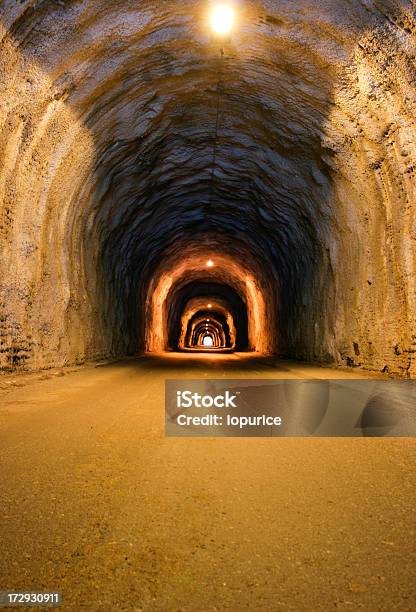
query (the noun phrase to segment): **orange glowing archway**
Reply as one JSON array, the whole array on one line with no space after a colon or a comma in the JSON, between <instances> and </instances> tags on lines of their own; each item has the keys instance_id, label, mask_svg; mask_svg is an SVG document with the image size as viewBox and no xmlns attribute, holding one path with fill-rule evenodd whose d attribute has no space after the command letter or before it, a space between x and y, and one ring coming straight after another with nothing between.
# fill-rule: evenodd
<instances>
[{"instance_id":1,"label":"orange glowing archway","mask_svg":"<svg viewBox=\"0 0 416 612\"><path fill-rule=\"evenodd\" d=\"M167 314L167 304L169 299L175 291L175 288L185 281L190 282L203 279L222 283L234 289L241 297L247 309L249 349L253 351L266 353L270 351L271 343L267 333L266 306L263 292L253 272L243 264L228 255L221 255L217 253L205 252L196 253L194 246L188 253L184 250L180 261L174 261L172 258L162 264L151 282L146 303L146 316L147 326L145 332L145 344L147 352L162 352L167 349L168 341ZM215 261L215 266L208 268L206 262L211 259Z\"/></svg>"},{"instance_id":2,"label":"orange glowing archway","mask_svg":"<svg viewBox=\"0 0 416 612\"><path fill-rule=\"evenodd\" d=\"M206 298L195 298L190 300L186 306L181 318L181 327L179 343L179 348L184 348L186 345L186 336L191 321L196 316L198 312L206 310L207 306L207 302ZM215 300L211 300L214 313L209 315L207 322L211 322L212 319L215 319L215 313L221 314L225 320L229 331L230 339L230 344L229 348L235 348L236 342L236 329L233 317L226 307L223 301L217 299ZM195 320L195 324L199 323ZM202 320L205 317L201 317Z\"/></svg>"}]
</instances>

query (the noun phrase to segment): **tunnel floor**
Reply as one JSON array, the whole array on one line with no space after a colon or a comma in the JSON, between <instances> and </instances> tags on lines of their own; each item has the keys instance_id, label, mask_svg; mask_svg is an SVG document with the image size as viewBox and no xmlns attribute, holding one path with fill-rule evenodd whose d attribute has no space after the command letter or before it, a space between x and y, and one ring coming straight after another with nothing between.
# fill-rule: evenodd
<instances>
[{"instance_id":1,"label":"tunnel floor","mask_svg":"<svg viewBox=\"0 0 416 612\"><path fill-rule=\"evenodd\" d=\"M224 377L230 368L234 378L360 377L364 375L290 362L273 363L272 359L237 354L206 360L202 368L199 355L186 362L183 356L168 355L132 360L105 366L74 369L71 374L58 370L32 376L7 376L0 378L0 446L2 503L0 572L3 583L14 589L55 589L63 592L64 609L73 610L268 610L412 610L416 595L413 561L416 549L413 525L416 490L413 485L416 465L415 439L170 439L164 437L163 383L165 378L192 378L197 370L200 376Z\"/></svg>"}]
</instances>

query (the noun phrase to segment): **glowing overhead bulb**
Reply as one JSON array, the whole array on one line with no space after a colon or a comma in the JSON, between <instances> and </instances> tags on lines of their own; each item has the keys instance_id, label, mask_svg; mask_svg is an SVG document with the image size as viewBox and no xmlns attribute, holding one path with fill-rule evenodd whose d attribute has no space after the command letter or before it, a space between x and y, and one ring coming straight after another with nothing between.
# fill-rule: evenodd
<instances>
[{"instance_id":1,"label":"glowing overhead bulb","mask_svg":"<svg viewBox=\"0 0 416 612\"><path fill-rule=\"evenodd\" d=\"M212 308L212 304L208 304L208 308L211 309Z\"/></svg>"},{"instance_id":2,"label":"glowing overhead bulb","mask_svg":"<svg viewBox=\"0 0 416 612\"><path fill-rule=\"evenodd\" d=\"M210 259L209 259L206 264L207 267L214 267L214 262Z\"/></svg>"},{"instance_id":3,"label":"glowing overhead bulb","mask_svg":"<svg viewBox=\"0 0 416 612\"><path fill-rule=\"evenodd\" d=\"M219 5L214 7L211 14L211 27L215 34L220 35L226 35L230 33L233 25L235 16L234 11L232 7L227 5Z\"/></svg>"}]
</instances>

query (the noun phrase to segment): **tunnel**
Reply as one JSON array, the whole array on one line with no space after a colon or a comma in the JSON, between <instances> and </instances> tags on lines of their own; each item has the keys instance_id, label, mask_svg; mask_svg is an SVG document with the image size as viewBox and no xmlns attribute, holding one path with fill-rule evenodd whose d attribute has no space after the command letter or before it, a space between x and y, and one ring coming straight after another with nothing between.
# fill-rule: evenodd
<instances>
[{"instance_id":1,"label":"tunnel","mask_svg":"<svg viewBox=\"0 0 416 612\"><path fill-rule=\"evenodd\" d=\"M228 318L219 312L208 310L204 311L200 310L195 313L186 323L186 328L182 337L182 342L175 346L180 349L186 348L191 349L206 347L221 349L237 349L236 336L236 332L232 333L229 325Z\"/></svg>"},{"instance_id":2,"label":"tunnel","mask_svg":"<svg viewBox=\"0 0 416 612\"><path fill-rule=\"evenodd\" d=\"M208 17L212 2L65 0L5 0L0 7L2 65L0 175L1 209L0 368L33 370L152 353L199 350L205 339L199 326L210 302L215 306L210 329L214 348L388 372L402 377L415 374L415 103L415 14L408 0L312 1L234 0L236 19L230 37L213 36Z\"/></svg>"},{"instance_id":3,"label":"tunnel","mask_svg":"<svg viewBox=\"0 0 416 612\"><path fill-rule=\"evenodd\" d=\"M189 348L195 328L194 326L214 327L223 337L222 342L222 348L230 348L240 351L250 350L249 342L248 337L248 318L246 305L241 296L229 286L207 281L202 280L186 283L181 289L176 291L167 313L167 321L170 332L168 343L168 349L173 350L185 347Z\"/></svg>"},{"instance_id":4,"label":"tunnel","mask_svg":"<svg viewBox=\"0 0 416 612\"><path fill-rule=\"evenodd\" d=\"M63 612L209 612L416 612L416 483L416 0L0 0L0 608L59 609Z\"/></svg>"}]
</instances>

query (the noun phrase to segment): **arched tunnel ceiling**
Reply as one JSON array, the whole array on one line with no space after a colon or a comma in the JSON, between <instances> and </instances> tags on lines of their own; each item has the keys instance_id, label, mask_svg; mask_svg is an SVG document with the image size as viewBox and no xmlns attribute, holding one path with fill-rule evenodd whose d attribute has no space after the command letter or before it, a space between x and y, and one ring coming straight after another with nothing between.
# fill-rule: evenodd
<instances>
[{"instance_id":1,"label":"arched tunnel ceiling","mask_svg":"<svg viewBox=\"0 0 416 612\"><path fill-rule=\"evenodd\" d=\"M144 346L145 300L155 270L183 253L218 252L247 266L262 289L269 314L278 324L271 344L284 355L395 370L403 375L412 371L415 345L414 220L415 15L412 1L376 1L248 0L235 3L239 19L221 60L220 45L210 37L207 21L208 2L181 2L78 0L29 0L18 3L7 0L0 5L1 51L1 119L2 263L1 286L2 364L36 367L135 352Z\"/></svg>"}]
</instances>

